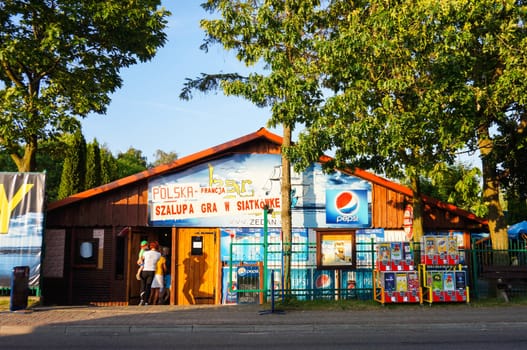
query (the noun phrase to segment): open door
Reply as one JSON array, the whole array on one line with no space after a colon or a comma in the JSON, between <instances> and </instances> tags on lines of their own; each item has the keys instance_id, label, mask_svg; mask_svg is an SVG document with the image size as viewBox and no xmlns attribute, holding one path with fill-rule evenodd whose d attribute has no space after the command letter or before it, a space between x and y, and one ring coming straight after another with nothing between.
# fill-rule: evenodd
<instances>
[{"instance_id":1,"label":"open door","mask_svg":"<svg viewBox=\"0 0 527 350\"><path fill-rule=\"evenodd\" d=\"M177 304L182 305L205 304L216 304L216 288L218 281L218 273L217 238L219 230L216 228L184 228L178 229L177 238L177 274L178 278L177 289Z\"/></svg>"}]
</instances>

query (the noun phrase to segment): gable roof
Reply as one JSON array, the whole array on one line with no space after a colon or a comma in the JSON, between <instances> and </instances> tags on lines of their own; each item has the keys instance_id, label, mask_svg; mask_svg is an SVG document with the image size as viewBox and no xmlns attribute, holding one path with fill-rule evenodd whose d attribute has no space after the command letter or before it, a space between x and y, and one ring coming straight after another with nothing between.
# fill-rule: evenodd
<instances>
[{"instance_id":1,"label":"gable roof","mask_svg":"<svg viewBox=\"0 0 527 350\"><path fill-rule=\"evenodd\" d=\"M47 210L51 211L97 195L108 192L120 187L128 185L170 172L182 167L199 161L217 154L226 152L232 149L256 140L263 140L281 146L283 141L282 137L273 133L262 127L257 131L230 141L224 143L178 159L170 163L161 165L117 180L104 185L87 190L48 204ZM347 169L341 170L347 173L400 193L410 197L414 196L410 188L386 179L361 169ZM423 195L422 197L424 202L455 214L478 222L482 224L486 225L487 221L469 212L450 204L442 202L436 199ZM332 159L327 156L321 156L319 162L324 163Z\"/></svg>"}]
</instances>

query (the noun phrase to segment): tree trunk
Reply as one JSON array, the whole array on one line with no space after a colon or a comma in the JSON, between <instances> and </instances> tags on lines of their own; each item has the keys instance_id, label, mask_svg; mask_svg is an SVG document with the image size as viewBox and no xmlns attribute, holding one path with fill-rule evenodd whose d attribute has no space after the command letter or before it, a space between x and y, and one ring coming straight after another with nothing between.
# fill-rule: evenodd
<instances>
[{"instance_id":1,"label":"tree trunk","mask_svg":"<svg viewBox=\"0 0 527 350\"><path fill-rule=\"evenodd\" d=\"M417 175L413 176L411 180L412 194L413 220L413 241L419 243L424 234L424 226L423 207L421 197L420 181Z\"/></svg>"},{"instance_id":2,"label":"tree trunk","mask_svg":"<svg viewBox=\"0 0 527 350\"><path fill-rule=\"evenodd\" d=\"M493 142L490 137L488 128L483 126L478 129L478 146L480 151L482 162L483 186L483 201L488 207L488 225L493 250L508 250L508 239L507 228L502 207L499 200L499 194L500 190L499 181L496 170L497 163L493 155Z\"/></svg>"},{"instance_id":3,"label":"tree trunk","mask_svg":"<svg viewBox=\"0 0 527 350\"><path fill-rule=\"evenodd\" d=\"M15 153L9 154L16 165L19 172L31 172L36 171L36 160L37 140L36 136L31 138L30 142L25 145L23 157Z\"/></svg>"},{"instance_id":4,"label":"tree trunk","mask_svg":"<svg viewBox=\"0 0 527 350\"><path fill-rule=\"evenodd\" d=\"M292 241L291 204L291 167L290 162L284 154L284 152L281 152L282 171L281 186L281 221L282 229L283 251L284 259L283 264L283 275L284 285L283 287L287 294L289 294L291 289L291 261ZM282 147L286 148L291 145L292 131L290 126L284 124L283 129L283 142Z\"/></svg>"}]
</instances>

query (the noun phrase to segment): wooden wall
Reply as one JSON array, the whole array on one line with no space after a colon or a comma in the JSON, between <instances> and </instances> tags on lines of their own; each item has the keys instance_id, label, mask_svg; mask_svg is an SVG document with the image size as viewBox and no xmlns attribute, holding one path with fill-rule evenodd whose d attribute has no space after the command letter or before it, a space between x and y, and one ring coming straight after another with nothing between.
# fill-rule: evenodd
<instances>
[{"instance_id":1,"label":"wooden wall","mask_svg":"<svg viewBox=\"0 0 527 350\"><path fill-rule=\"evenodd\" d=\"M58 208L47 213L46 224L47 228L58 227L95 227L107 226L111 227L116 226L147 226L147 180L124 187L120 187L112 191L88 198L63 207Z\"/></svg>"}]
</instances>

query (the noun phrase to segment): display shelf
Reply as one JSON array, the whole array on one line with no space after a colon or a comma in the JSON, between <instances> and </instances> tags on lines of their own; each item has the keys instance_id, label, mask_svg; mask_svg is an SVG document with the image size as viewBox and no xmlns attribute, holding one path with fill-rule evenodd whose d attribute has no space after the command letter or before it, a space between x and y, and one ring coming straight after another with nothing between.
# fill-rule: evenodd
<instances>
[{"instance_id":1,"label":"display shelf","mask_svg":"<svg viewBox=\"0 0 527 350\"><path fill-rule=\"evenodd\" d=\"M394 272L380 271L374 271L375 294L374 296L375 300L383 304L390 303L421 303L422 299L422 291L419 285L419 277L417 271Z\"/></svg>"},{"instance_id":2,"label":"display shelf","mask_svg":"<svg viewBox=\"0 0 527 350\"><path fill-rule=\"evenodd\" d=\"M425 265L442 266L453 266L460 263L460 257L457 239L453 237L443 236L424 236L421 241L421 246L423 247L423 251L421 255L420 263Z\"/></svg>"},{"instance_id":3,"label":"display shelf","mask_svg":"<svg viewBox=\"0 0 527 350\"><path fill-rule=\"evenodd\" d=\"M420 264L418 270L421 277L422 293L423 302L427 302L430 304L440 302L470 302L469 292L469 288L467 285L466 271L462 270L461 265L447 267L445 266L428 266L424 264Z\"/></svg>"},{"instance_id":4,"label":"display shelf","mask_svg":"<svg viewBox=\"0 0 527 350\"><path fill-rule=\"evenodd\" d=\"M420 287L420 280L418 272L416 270L412 251L408 242L385 242L377 244L377 255L374 273L374 284L375 288L374 299L382 304L389 303L422 303L422 291Z\"/></svg>"}]
</instances>

